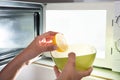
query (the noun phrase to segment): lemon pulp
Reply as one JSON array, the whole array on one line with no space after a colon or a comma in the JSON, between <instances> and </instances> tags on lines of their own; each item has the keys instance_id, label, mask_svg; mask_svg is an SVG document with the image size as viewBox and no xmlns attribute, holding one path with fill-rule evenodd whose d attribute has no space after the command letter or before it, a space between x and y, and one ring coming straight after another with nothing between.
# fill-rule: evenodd
<instances>
[{"instance_id":1,"label":"lemon pulp","mask_svg":"<svg viewBox=\"0 0 120 80\"><path fill-rule=\"evenodd\" d=\"M68 49L68 45L63 34L59 33L57 34L56 34L53 40L53 43L57 45L58 49L56 50L59 52L63 52L67 50Z\"/></svg>"}]
</instances>

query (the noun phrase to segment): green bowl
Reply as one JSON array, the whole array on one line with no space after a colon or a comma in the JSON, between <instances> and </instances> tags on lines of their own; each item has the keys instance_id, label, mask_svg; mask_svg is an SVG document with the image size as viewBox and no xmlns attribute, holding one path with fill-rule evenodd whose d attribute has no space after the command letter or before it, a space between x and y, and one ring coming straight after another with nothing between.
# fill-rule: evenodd
<instances>
[{"instance_id":1,"label":"green bowl","mask_svg":"<svg viewBox=\"0 0 120 80\"><path fill-rule=\"evenodd\" d=\"M69 45L68 50L64 52L59 52L55 51L51 52L52 58L55 63L60 70L64 70L63 69L68 59L68 55L70 52L74 52L76 55L76 66L75 64L76 70L82 71L86 70L90 67L91 67L94 61L96 54L96 50L93 46L85 44L76 44L78 45L74 44L76 45Z\"/></svg>"}]
</instances>

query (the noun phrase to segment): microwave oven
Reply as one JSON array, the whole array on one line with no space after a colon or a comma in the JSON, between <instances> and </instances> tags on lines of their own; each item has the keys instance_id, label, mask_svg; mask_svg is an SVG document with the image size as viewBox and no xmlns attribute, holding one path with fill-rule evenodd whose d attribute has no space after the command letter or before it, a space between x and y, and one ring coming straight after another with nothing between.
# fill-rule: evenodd
<instances>
[{"instance_id":1,"label":"microwave oven","mask_svg":"<svg viewBox=\"0 0 120 80\"><path fill-rule=\"evenodd\" d=\"M120 24L120 2L118 1L112 1L110 2L83 2L77 3L79 2L69 3L48 3L46 6L46 23L45 30L47 31L52 30L60 32L62 32L65 36L68 43L68 44L81 43L87 43L93 45L97 49L97 53L96 58L94 62L94 66L111 69L113 71L120 72L120 32L120 27L116 27ZM45 52L45 56L50 56L48 51L46 54Z\"/></svg>"},{"instance_id":2,"label":"microwave oven","mask_svg":"<svg viewBox=\"0 0 120 80\"><path fill-rule=\"evenodd\" d=\"M12 58L19 53L17 51L20 51L26 47L34 39L35 36L42 34L43 32L46 32L46 31L57 31L63 33L65 36L69 44L73 44L78 42L91 44L96 47L97 50L97 55L95 61L94 61L94 66L107 68L117 72L120 72L120 61L119 62L120 56L119 51L120 50L120 47L119 46L119 33L120 33L119 27L116 29L115 26L119 23L119 7L120 2L118 1L116 2L111 1L112 2L46 3L46 4L43 4L43 3L34 3L33 2L9 2L9 4L5 6L5 3L2 3L3 4L2 7L0 8L0 14L2 18L0 18L0 36L2 36L2 38L0 38L0 44L3 44L3 46L0 45L0 56L3 56L3 57L0 57L0 61L4 63L1 63L1 64L5 63L9 61L9 57ZM46 57L52 57L49 54L51 53L47 52L42 55ZM9 56L8 58L4 58L4 56L7 56L7 55ZM3 32L5 27L5 33ZM4 45L2 41L6 41L4 42ZM7 55L2 55L6 53ZM12 33L16 36L13 36ZM4 38L8 38L4 40ZM8 53L12 53L8 55ZM6 45L6 44L9 44L9 45ZM14 54L14 55L11 55L11 54ZM15 44L12 43L14 42ZM17 4L16 6L15 4ZM9 55L11 55L11 57ZM9 36L9 37L6 37ZM4 15L3 14L4 13ZM3 28L3 30L2 29Z\"/></svg>"}]
</instances>

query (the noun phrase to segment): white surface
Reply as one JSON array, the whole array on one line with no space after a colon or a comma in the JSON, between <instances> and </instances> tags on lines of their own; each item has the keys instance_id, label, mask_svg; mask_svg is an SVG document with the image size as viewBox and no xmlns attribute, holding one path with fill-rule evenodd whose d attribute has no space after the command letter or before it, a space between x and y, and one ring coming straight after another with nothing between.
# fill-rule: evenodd
<instances>
[{"instance_id":1,"label":"white surface","mask_svg":"<svg viewBox=\"0 0 120 80\"><path fill-rule=\"evenodd\" d=\"M16 79L14 80L55 80L55 77L54 72L52 68L53 67L49 67L35 64L30 64L32 65L27 66L22 69L21 70L19 74L18 74Z\"/></svg>"},{"instance_id":2,"label":"white surface","mask_svg":"<svg viewBox=\"0 0 120 80\"><path fill-rule=\"evenodd\" d=\"M54 70L53 70L52 66L54 66L54 64L51 60L47 61L49 60L40 60L36 62L34 63L36 64L31 64L27 66L22 68L18 75L17 75L15 80L55 80L56 77L55 76ZM116 73L106 69L94 68L92 74L92 76L86 77L81 80L108 80L110 79L104 79L107 78L111 78L110 80L119 80L120 78L120 73ZM0 68L1 69L4 67L2 66ZM99 77L94 77L97 76Z\"/></svg>"},{"instance_id":3,"label":"white surface","mask_svg":"<svg viewBox=\"0 0 120 80\"><path fill-rule=\"evenodd\" d=\"M120 73L114 72L108 69L100 68L94 67L93 69L92 76L86 77L82 80L119 80L120 78ZM53 61L49 58L46 58L39 60L34 63L36 63L42 65L50 66L54 66L55 65ZM98 77L93 77L96 76ZM107 79L108 78L110 79ZM49 80L50 80L50 79L49 78Z\"/></svg>"}]
</instances>

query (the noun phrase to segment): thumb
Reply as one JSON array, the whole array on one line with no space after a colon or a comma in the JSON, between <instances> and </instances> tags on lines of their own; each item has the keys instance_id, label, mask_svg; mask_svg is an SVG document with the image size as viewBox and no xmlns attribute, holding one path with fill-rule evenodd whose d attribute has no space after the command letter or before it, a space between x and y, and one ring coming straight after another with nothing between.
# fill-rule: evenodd
<instances>
[{"instance_id":1,"label":"thumb","mask_svg":"<svg viewBox=\"0 0 120 80\"><path fill-rule=\"evenodd\" d=\"M75 60L76 56L75 58L75 53L71 52L70 54L69 52L68 59L67 66L72 67L74 68L75 66Z\"/></svg>"}]
</instances>

